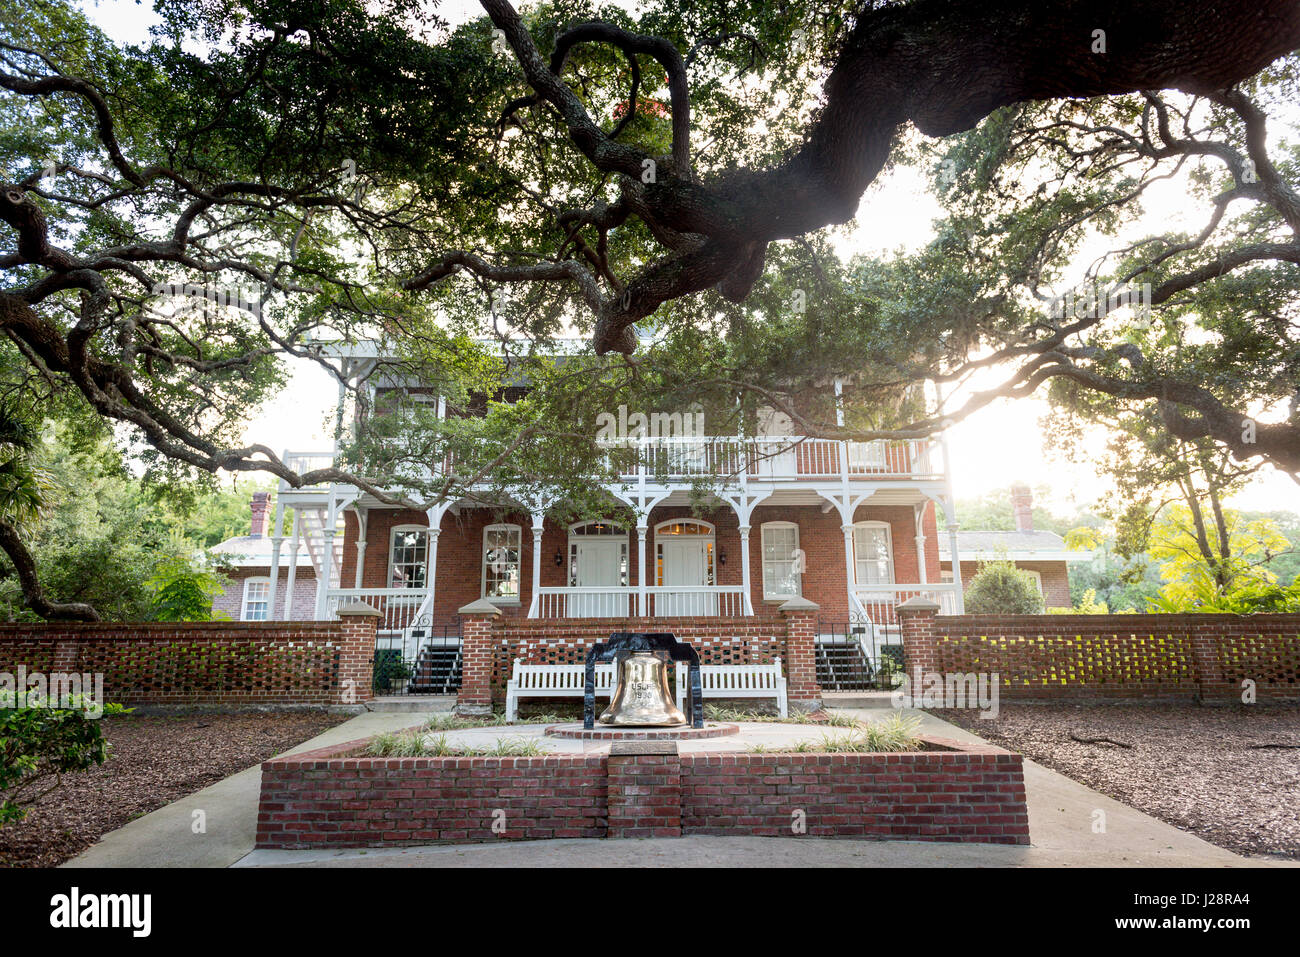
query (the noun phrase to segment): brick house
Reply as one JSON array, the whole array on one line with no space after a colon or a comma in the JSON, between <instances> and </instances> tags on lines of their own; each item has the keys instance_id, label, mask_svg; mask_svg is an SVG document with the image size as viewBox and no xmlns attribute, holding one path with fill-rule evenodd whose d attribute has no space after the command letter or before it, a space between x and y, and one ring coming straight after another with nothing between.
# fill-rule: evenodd
<instances>
[{"instance_id":1,"label":"brick house","mask_svg":"<svg viewBox=\"0 0 1300 957\"><path fill-rule=\"evenodd\" d=\"M380 647L399 648L408 661L431 635L455 640L462 607L486 599L499 613L497 621L551 623L577 619L620 619L634 626L637 619L779 620L778 607L795 597L815 602L826 638L864 635L897 642L896 606L914 596L927 596L952 614L962 610L961 581L942 581L938 541L956 533L943 440L848 442L771 433L756 437L693 435L631 439L638 449L637 462L603 485L611 504L610 514L572 523L556 520L544 502L521 495L489 506L466 499L447 501L423 511L392 507L348 484L297 488L283 484L276 498L274 528L280 530L285 509L295 517L291 536L271 536L270 600L279 610L288 569L298 568L306 548L317 589L310 617L328 619L340 604L363 600L381 611ZM370 391L370 409L383 406L383 390L405 388L444 415L444 403L426 390L375 373L384 356L373 343L334 351L344 376ZM286 451L285 463L299 472L331 463L333 451ZM692 510L691 491L702 477L715 483L710 508ZM339 421L358 420L341 409Z\"/></svg>"},{"instance_id":2,"label":"brick house","mask_svg":"<svg viewBox=\"0 0 1300 957\"><path fill-rule=\"evenodd\" d=\"M292 572L283 568L284 556L273 556L273 544L268 532L270 492L253 493L250 505L250 530L248 535L230 538L208 549L209 555L229 582L213 602L213 611L238 621L293 620L313 620L317 585L315 570L309 554L301 553ZM277 571L282 575L273 609L270 592L273 557L277 560ZM291 596L286 604L286 595Z\"/></svg>"},{"instance_id":3,"label":"brick house","mask_svg":"<svg viewBox=\"0 0 1300 957\"><path fill-rule=\"evenodd\" d=\"M1008 560L1035 579L1046 608L1072 608L1069 575L1069 564L1090 562L1094 556L1091 551L1069 550L1063 538L1054 532L1034 529L1032 514L1032 493L1027 486L1013 484L1011 492L1015 531L959 531L956 536L956 545L960 560L960 578L968 583L978 571L981 564L994 560ZM938 545L941 581L952 581L951 542L941 540Z\"/></svg>"}]
</instances>

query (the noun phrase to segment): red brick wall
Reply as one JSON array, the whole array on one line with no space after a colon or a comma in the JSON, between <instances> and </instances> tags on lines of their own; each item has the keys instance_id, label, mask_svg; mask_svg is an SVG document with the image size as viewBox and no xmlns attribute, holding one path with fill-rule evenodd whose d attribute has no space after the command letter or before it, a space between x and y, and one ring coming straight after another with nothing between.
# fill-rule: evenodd
<instances>
[{"instance_id":1,"label":"red brick wall","mask_svg":"<svg viewBox=\"0 0 1300 957\"><path fill-rule=\"evenodd\" d=\"M62 671L103 675L106 700L129 705L208 706L352 704L369 697L374 643L373 618L366 627L335 622L267 623L137 623L0 625L0 671L15 673L21 664L30 672ZM352 679L351 693L342 682ZM369 652L365 651L367 626Z\"/></svg>"},{"instance_id":2,"label":"red brick wall","mask_svg":"<svg viewBox=\"0 0 1300 957\"><path fill-rule=\"evenodd\" d=\"M650 755L559 754L525 758L353 758L364 741L276 759L263 763L256 846L266 848L344 847L549 838L693 834L801 836L793 824L800 817L806 835L1027 845L1029 839L1021 757L994 747L927 738L933 746L952 749L898 754L753 754L745 752Z\"/></svg>"},{"instance_id":3,"label":"red brick wall","mask_svg":"<svg viewBox=\"0 0 1300 957\"><path fill-rule=\"evenodd\" d=\"M609 837L679 837L682 833L682 767L674 743L639 742L612 745L607 761L607 808Z\"/></svg>"},{"instance_id":4,"label":"red brick wall","mask_svg":"<svg viewBox=\"0 0 1300 957\"><path fill-rule=\"evenodd\" d=\"M1300 615L1121 615L937 616L925 613L904 615L903 638L908 671L920 667L945 673L998 673L1001 696L1026 699L1107 699L1168 698L1230 703L1242 701L1243 681L1252 680L1259 700L1300 700Z\"/></svg>"},{"instance_id":5,"label":"red brick wall","mask_svg":"<svg viewBox=\"0 0 1300 957\"><path fill-rule=\"evenodd\" d=\"M803 577L803 596L819 604L823 618L842 621L848 619L847 578L843 536L838 510L823 513L819 506L758 506L751 517L750 550L751 599L756 615L773 615L780 601L764 601L762 587L761 524L771 521L795 521L800 527L800 547L806 552L807 568ZM439 627L452 624L459 608L482 597L482 545L485 526L503 521L521 528L521 599L519 604L501 604L502 617L524 617L532 597L532 545L531 516L523 512L503 516L488 509L464 509L459 516L446 515L441 526L436 567L434 625ZM714 525L717 557L726 554L726 563L715 564L717 585L742 584L738 520L731 508L721 508L696 516L687 507L660 507L651 511L646 549L649 584L654 585L655 525L669 520L698 517ZM362 588L387 588L391 529L398 524L427 525L424 512L373 508L369 514ZM884 508L864 505L857 510L855 521L884 521L890 524L896 583L913 583L920 580L912 510L910 505ZM567 586L568 526L547 519L544 526L541 553L541 583L544 588ZM341 581L349 588L355 583L357 527L356 516L347 511ZM928 505L924 514L927 581L938 582L939 570L934 505ZM638 547L635 528L628 528L629 584L639 584ZM557 550L562 558L562 566L554 563Z\"/></svg>"},{"instance_id":6,"label":"red brick wall","mask_svg":"<svg viewBox=\"0 0 1300 957\"><path fill-rule=\"evenodd\" d=\"M334 758L364 743L351 744L277 759L263 763L256 843L258 847L374 846L384 844L418 844L440 841L508 840L605 836L608 824L604 754L509 758Z\"/></svg>"},{"instance_id":7,"label":"red brick wall","mask_svg":"<svg viewBox=\"0 0 1300 957\"><path fill-rule=\"evenodd\" d=\"M851 753L847 754L688 754L681 758L682 833L722 835L749 834L776 837L794 835L798 825L810 836L1019 844L1030 843L1021 756L989 746L975 747L946 742L963 750L894 754Z\"/></svg>"}]
</instances>

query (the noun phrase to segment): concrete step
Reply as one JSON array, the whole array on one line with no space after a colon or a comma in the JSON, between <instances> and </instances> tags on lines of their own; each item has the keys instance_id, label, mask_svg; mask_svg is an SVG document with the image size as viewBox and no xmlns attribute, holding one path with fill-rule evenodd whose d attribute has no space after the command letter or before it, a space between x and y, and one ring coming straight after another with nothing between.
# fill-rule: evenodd
<instances>
[{"instance_id":1,"label":"concrete step","mask_svg":"<svg viewBox=\"0 0 1300 957\"><path fill-rule=\"evenodd\" d=\"M455 695L392 695L390 696L377 696L367 703L368 710L379 712L398 712L421 713L448 712L454 709L457 699Z\"/></svg>"},{"instance_id":2,"label":"concrete step","mask_svg":"<svg viewBox=\"0 0 1300 957\"><path fill-rule=\"evenodd\" d=\"M888 691L856 691L852 692L822 692L823 705L828 708L853 709L885 709L892 708L891 697L892 693Z\"/></svg>"}]
</instances>

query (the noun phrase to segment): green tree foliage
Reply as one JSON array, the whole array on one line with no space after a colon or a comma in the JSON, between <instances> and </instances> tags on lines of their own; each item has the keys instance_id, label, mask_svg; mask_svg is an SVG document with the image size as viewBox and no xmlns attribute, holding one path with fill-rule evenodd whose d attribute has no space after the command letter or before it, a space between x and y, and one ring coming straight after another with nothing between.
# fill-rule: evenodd
<instances>
[{"instance_id":1,"label":"green tree foliage","mask_svg":"<svg viewBox=\"0 0 1300 957\"><path fill-rule=\"evenodd\" d=\"M145 584L152 590L151 616L158 621L207 621L213 619L212 602L222 591L222 580L215 574L176 557L172 557L162 562Z\"/></svg>"},{"instance_id":2,"label":"green tree foliage","mask_svg":"<svg viewBox=\"0 0 1300 957\"><path fill-rule=\"evenodd\" d=\"M1276 575L1265 567L1273 555L1290 549L1290 542L1269 519L1246 520L1233 510L1224 508L1222 530L1217 525L1204 530L1198 528L1193 514L1184 506L1170 506L1151 527L1148 553L1160 566L1164 583L1159 594L1151 603L1151 608L1162 611L1223 610L1247 606L1255 610L1273 610L1292 601L1288 590L1278 585ZM1201 546L1202 534L1209 537L1211 559L1207 560ZM1227 548L1221 547L1217 536L1227 534Z\"/></svg>"},{"instance_id":3,"label":"green tree foliage","mask_svg":"<svg viewBox=\"0 0 1300 957\"><path fill-rule=\"evenodd\" d=\"M1008 615L1041 614L1045 611L1043 599L1033 578L1019 569L1010 561L998 560L981 564L965 591L965 609L968 614L1004 614Z\"/></svg>"},{"instance_id":4,"label":"green tree foliage","mask_svg":"<svg viewBox=\"0 0 1300 957\"><path fill-rule=\"evenodd\" d=\"M102 728L91 702L81 697L66 701L48 701L31 691L0 690L0 826L24 819L29 806L58 787L64 774L84 770L103 763L109 756L109 746L102 734ZM128 710L114 704L104 704L101 714L120 714Z\"/></svg>"},{"instance_id":5,"label":"green tree foliage","mask_svg":"<svg viewBox=\"0 0 1300 957\"><path fill-rule=\"evenodd\" d=\"M154 620L168 612L155 601L166 582L158 577L170 568L174 577L193 575L208 583L197 547L172 533L177 516L163 508L123 467L119 456L103 437L82 448L72 439L68 429L53 423L32 454L49 479L48 503L39 521L28 529L27 540L44 592L56 601L87 604L108 620ZM9 620L39 620L45 616L28 605L21 582L10 564L0 562L0 617Z\"/></svg>"}]
</instances>

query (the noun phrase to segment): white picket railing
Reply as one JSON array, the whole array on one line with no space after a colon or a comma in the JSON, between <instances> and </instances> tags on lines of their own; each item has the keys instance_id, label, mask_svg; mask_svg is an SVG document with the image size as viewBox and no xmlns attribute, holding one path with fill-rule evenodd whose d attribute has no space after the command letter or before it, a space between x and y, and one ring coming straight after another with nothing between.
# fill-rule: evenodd
<instances>
[{"instance_id":1,"label":"white picket railing","mask_svg":"<svg viewBox=\"0 0 1300 957\"><path fill-rule=\"evenodd\" d=\"M636 586L577 586L573 587L540 587L529 609L529 618L621 618L642 615L646 617L741 617L749 613L742 586L648 586L645 590L645 610L639 614L640 587Z\"/></svg>"},{"instance_id":2,"label":"white picket railing","mask_svg":"<svg viewBox=\"0 0 1300 957\"><path fill-rule=\"evenodd\" d=\"M381 613L377 625L377 632L381 635L407 632L413 629L428 630L431 624L431 611L424 605L429 594L425 589L361 588L330 588L327 593L327 619L333 619L338 606L354 602L361 602L369 605Z\"/></svg>"},{"instance_id":3,"label":"white picket railing","mask_svg":"<svg viewBox=\"0 0 1300 957\"><path fill-rule=\"evenodd\" d=\"M646 617L744 617L747 611L743 586L655 586L646 588L647 598Z\"/></svg>"},{"instance_id":4,"label":"white picket railing","mask_svg":"<svg viewBox=\"0 0 1300 957\"><path fill-rule=\"evenodd\" d=\"M836 478L871 478L940 477L943 471L932 462L934 443L928 440L879 440L868 442L850 442L830 439L707 437L675 437L632 439L608 442L609 460L619 474L628 478L643 475L665 478L721 477L784 480Z\"/></svg>"},{"instance_id":5,"label":"white picket railing","mask_svg":"<svg viewBox=\"0 0 1300 957\"><path fill-rule=\"evenodd\" d=\"M623 478L645 477L657 480L686 481L706 478L726 481L753 480L794 481L799 480L941 478L944 470L935 459L936 443L929 440L880 440L861 442L795 437L676 437L618 440L606 443L608 464ZM285 452L284 463L298 473L332 466L335 455L326 452ZM405 466L396 478L420 483L452 470L454 463L450 457L431 466Z\"/></svg>"},{"instance_id":6,"label":"white picket railing","mask_svg":"<svg viewBox=\"0 0 1300 957\"><path fill-rule=\"evenodd\" d=\"M914 597L922 597L937 602L940 606L940 615L958 614L958 602L955 587L952 583L873 585L854 585L851 591L853 618L879 625L898 625L896 610L898 605Z\"/></svg>"},{"instance_id":7,"label":"white picket railing","mask_svg":"<svg viewBox=\"0 0 1300 957\"><path fill-rule=\"evenodd\" d=\"M538 587L529 611L529 618L622 618L636 615L637 588L625 586L584 586L580 587Z\"/></svg>"}]
</instances>

